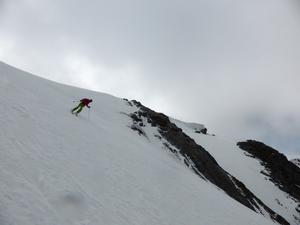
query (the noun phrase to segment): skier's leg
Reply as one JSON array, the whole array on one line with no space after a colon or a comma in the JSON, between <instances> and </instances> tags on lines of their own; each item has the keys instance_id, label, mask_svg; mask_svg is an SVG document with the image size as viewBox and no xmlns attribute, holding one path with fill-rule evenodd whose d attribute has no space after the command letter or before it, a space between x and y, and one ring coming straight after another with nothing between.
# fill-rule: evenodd
<instances>
[{"instance_id":1,"label":"skier's leg","mask_svg":"<svg viewBox=\"0 0 300 225\"><path fill-rule=\"evenodd\" d=\"M72 113L77 110L80 106L80 103L79 105L72 109L71 113L72 111Z\"/></svg>"},{"instance_id":2,"label":"skier's leg","mask_svg":"<svg viewBox=\"0 0 300 225\"><path fill-rule=\"evenodd\" d=\"M79 114L82 110L84 107L84 105L80 105L79 109L77 110L76 114Z\"/></svg>"}]
</instances>

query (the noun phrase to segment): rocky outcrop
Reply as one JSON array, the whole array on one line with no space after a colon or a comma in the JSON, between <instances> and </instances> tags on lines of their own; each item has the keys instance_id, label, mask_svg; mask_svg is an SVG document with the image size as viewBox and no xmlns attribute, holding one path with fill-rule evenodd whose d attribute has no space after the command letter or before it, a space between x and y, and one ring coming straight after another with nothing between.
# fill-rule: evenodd
<instances>
[{"instance_id":1,"label":"rocky outcrop","mask_svg":"<svg viewBox=\"0 0 300 225\"><path fill-rule=\"evenodd\" d=\"M191 138L183 132L181 128L177 127L174 123L170 122L169 118L165 115L161 113L158 113L144 106L139 102L133 100L132 102L138 109L138 111L132 114L131 117L135 124L141 123L142 121L146 121L152 126L157 127L161 137L168 142L169 149L173 152L176 152L169 146L171 145L178 149L180 155L184 157L186 162L192 162L192 168L200 177L209 181L223 190L231 197L254 211L259 212L263 214L263 211L268 212L271 218L281 224L285 225L289 224L284 218L277 214L269 208L249 190L247 188L244 184L232 176L221 167L220 167L216 161L203 147L198 144Z\"/></svg>"},{"instance_id":2,"label":"rocky outcrop","mask_svg":"<svg viewBox=\"0 0 300 225\"><path fill-rule=\"evenodd\" d=\"M252 140L247 140L246 142L242 142L236 143L240 148L247 152L254 157L260 160L262 164L268 173L264 175L268 175L271 181L279 187L283 191L289 194L300 202L300 168L293 163L288 160L286 156L280 153L276 150L260 142Z\"/></svg>"},{"instance_id":3,"label":"rocky outcrop","mask_svg":"<svg viewBox=\"0 0 300 225\"><path fill-rule=\"evenodd\" d=\"M204 128L200 130L196 130L195 133L198 133L207 134L207 128Z\"/></svg>"}]
</instances>

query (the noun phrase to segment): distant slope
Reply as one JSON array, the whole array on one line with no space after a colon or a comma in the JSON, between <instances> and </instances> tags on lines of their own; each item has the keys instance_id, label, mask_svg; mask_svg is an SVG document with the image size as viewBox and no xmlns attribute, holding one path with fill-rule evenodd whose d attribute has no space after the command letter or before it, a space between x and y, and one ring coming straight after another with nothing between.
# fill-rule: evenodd
<instances>
[{"instance_id":1,"label":"distant slope","mask_svg":"<svg viewBox=\"0 0 300 225\"><path fill-rule=\"evenodd\" d=\"M206 135L196 133L182 122L181 123L175 120L174 122L188 135L193 138L196 142L201 144L217 161L223 168L239 180L245 184L248 189L252 192L270 208L277 213L282 216L291 224L296 225L300 224L299 217L300 219L300 199L296 199L288 193L280 189L268 176L269 173L258 158L256 159L248 153L244 152L233 143L224 140L216 136Z\"/></svg>"},{"instance_id":2,"label":"distant slope","mask_svg":"<svg viewBox=\"0 0 300 225\"><path fill-rule=\"evenodd\" d=\"M237 145L246 152L250 154L251 157L258 159L262 167L261 173L280 190L286 194L286 199L282 199L276 198L275 200L278 206L280 206L282 212L287 212L291 213L290 218L292 224L300 224L300 169L287 159L287 157L276 150L260 142L252 140L249 140L245 142L239 142ZM289 209L288 211L285 209Z\"/></svg>"},{"instance_id":3,"label":"distant slope","mask_svg":"<svg viewBox=\"0 0 300 225\"><path fill-rule=\"evenodd\" d=\"M300 169L294 164L288 160L286 156L280 153L276 150L260 142L252 140L249 140L245 142L239 142L237 145L245 151L261 161L261 165L266 169L261 172L268 176L270 181L271 181L281 190L287 193L292 197L296 199L300 199Z\"/></svg>"},{"instance_id":4,"label":"distant slope","mask_svg":"<svg viewBox=\"0 0 300 225\"><path fill-rule=\"evenodd\" d=\"M140 122L139 133L145 133L141 131L145 123L158 128L159 134L154 136L159 138L159 140L163 142L165 146L179 158L182 158L187 166L194 170L194 172L202 178L209 181L226 192L231 197L252 210L260 213L281 224L288 224L287 221L267 206L258 198L241 182L222 168L217 162L200 144L196 142L180 128L180 125L184 125L190 132L199 134L198 129L195 130L195 125L201 127L203 126L189 123L183 123L177 120L172 120L173 124L168 117L162 113L158 113L142 105L140 102L132 101L134 105L138 107L138 111L131 115L135 126Z\"/></svg>"},{"instance_id":5,"label":"distant slope","mask_svg":"<svg viewBox=\"0 0 300 225\"><path fill-rule=\"evenodd\" d=\"M99 224L112 225L120 224L125 225L159 225L178 225L189 224L222 225L226 224L235 225L245 224L250 225L270 225L275 223L261 215L240 204L210 182L202 179L173 154L157 137L160 133L158 128L147 123L142 126L133 126L132 114L140 109L124 100L109 95L63 85L34 76L0 62L0 64L0 117L0 224L6 225L95 225ZM86 109L76 118L69 110L76 104L72 101L88 96L94 99L90 113ZM136 132L141 128L141 133Z\"/></svg>"}]
</instances>

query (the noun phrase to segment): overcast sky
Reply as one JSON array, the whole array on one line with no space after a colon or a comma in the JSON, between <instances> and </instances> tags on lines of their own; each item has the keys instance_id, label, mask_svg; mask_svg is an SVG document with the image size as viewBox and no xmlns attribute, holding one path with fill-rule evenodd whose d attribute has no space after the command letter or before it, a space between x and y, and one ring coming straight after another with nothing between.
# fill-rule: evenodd
<instances>
[{"instance_id":1,"label":"overcast sky","mask_svg":"<svg viewBox=\"0 0 300 225\"><path fill-rule=\"evenodd\" d=\"M30 72L49 79L140 101L147 106L181 120L205 124L210 132L222 137L234 140L257 139L271 145L291 157L300 156L300 0L88 0L0 0L0 60Z\"/></svg>"}]
</instances>

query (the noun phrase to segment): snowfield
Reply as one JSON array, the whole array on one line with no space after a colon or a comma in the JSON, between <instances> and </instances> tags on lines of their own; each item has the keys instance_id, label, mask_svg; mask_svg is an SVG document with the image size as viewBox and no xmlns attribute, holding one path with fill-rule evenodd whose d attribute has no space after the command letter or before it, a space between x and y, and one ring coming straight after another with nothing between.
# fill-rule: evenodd
<instances>
[{"instance_id":1,"label":"snowfield","mask_svg":"<svg viewBox=\"0 0 300 225\"><path fill-rule=\"evenodd\" d=\"M141 136L130 128L132 121L128 115L137 109L124 100L105 94L68 86L45 80L16 69L0 62L0 121L1 125L0 134L0 225L7 225L200 225L270 225L275 223L265 217L252 211L226 195L222 190L202 179L180 161L154 136L158 133L156 129L147 125L144 129L147 137ZM231 144L226 145L216 138L194 133L195 124L185 127L188 134L207 149L225 169L244 182L250 189L263 191L259 197L286 216L290 216L274 202L274 195L285 206L294 204L292 200L284 198L284 194L267 182L259 173L260 168L258 162L244 155L242 151L238 151ZM90 113L86 108L77 118L69 112L75 105L74 100L80 100L83 96L94 99Z\"/></svg>"}]
</instances>

